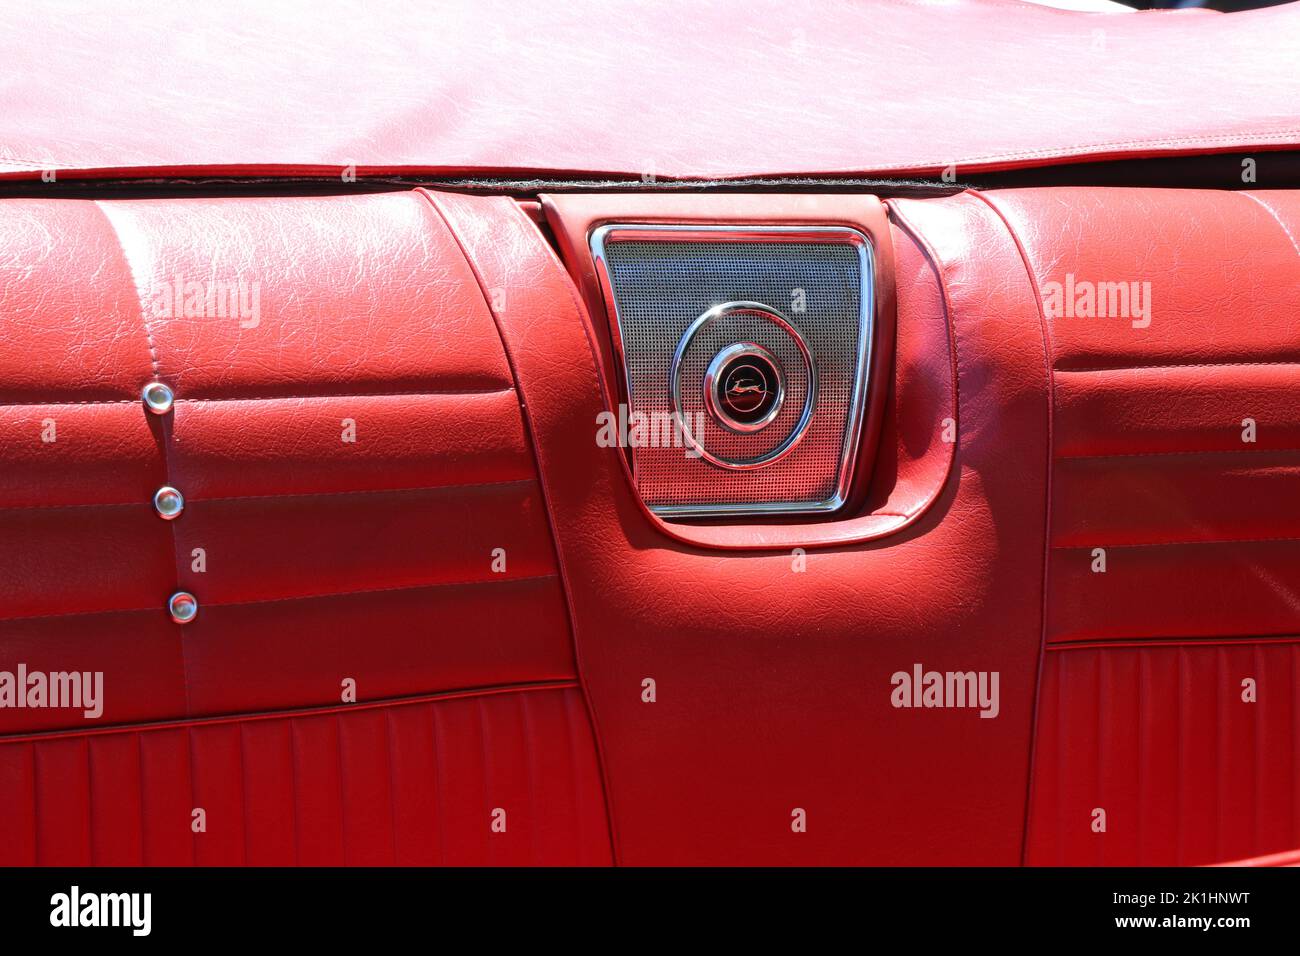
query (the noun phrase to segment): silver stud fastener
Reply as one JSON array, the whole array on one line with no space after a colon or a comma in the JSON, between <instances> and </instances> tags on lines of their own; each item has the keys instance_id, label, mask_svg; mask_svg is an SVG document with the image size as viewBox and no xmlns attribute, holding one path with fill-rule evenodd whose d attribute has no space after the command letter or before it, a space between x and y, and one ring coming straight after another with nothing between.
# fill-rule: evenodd
<instances>
[{"instance_id":1,"label":"silver stud fastener","mask_svg":"<svg viewBox=\"0 0 1300 956\"><path fill-rule=\"evenodd\" d=\"M151 382L144 387L142 394L143 401L150 412L157 415L164 415L171 411L174 399L174 394L171 388L160 382Z\"/></svg>"},{"instance_id":2,"label":"silver stud fastener","mask_svg":"<svg viewBox=\"0 0 1300 956\"><path fill-rule=\"evenodd\" d=\"M170 486L163 486L157 490L153 498L153 504L158 515L165 520L173 520L179 517L184 509L185 504L183 496L179 490Z\"/></svg>"},{"instance_id":3,"label":"silver stud fastener","mask_svg":"<svg viewBox=\"0 0 1300 956\"><path fill-rule=\"evenodd\" d=\"M198 614L198 601L190 592L180 591L172 595L168 602L168 608L172 619L175 623L184 624L192 621Z\"/></svg>"}]
</instances>

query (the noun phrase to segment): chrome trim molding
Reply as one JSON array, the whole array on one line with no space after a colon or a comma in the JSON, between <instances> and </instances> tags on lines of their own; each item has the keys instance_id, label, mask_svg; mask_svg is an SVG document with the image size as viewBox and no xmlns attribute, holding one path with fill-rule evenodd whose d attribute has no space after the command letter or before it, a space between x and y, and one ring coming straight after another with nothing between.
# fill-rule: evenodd
<instances>
[{"instance_id":1,"label":"chrome trim molding","mask_svg":"<svg viewBox=\"0 0 1300 956\"><path fill-rule=\"evenodd\" d=\"M875 326L874 248L868 235L853 227L834 225L797 225L608 223L593 229L588 240L596 276L606 307L615 357L622 369L623 400L631 407L632 389L628 363L624 354L623 331L605 252L608 243L631 240L736 242L828 242L854 245L860 261L859 325L854 383L847 413L835 494L816 502L706 503L683 505L647 505L655 513L664 517L727 517L835 513L847 500L852 481L866 405ZM758 303L744 303L767 313L774 313L773 307ZM630 455L633 478L636 482L636 454ZM681 345L672 365L679 365ZM716 308L695 320L697 325ZM809 384L815 383L815 363L811 363L814 371ZM689 341L690 328L680 341ZM677 408L675 393L669 400ZM806 431L806 422L797 431Z\"/></svg>"}]
</instances>

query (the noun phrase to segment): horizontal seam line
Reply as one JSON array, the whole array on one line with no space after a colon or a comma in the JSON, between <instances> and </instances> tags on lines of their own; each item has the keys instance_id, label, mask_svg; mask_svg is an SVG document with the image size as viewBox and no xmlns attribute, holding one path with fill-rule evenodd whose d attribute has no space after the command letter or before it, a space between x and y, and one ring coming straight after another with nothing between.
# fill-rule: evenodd
<instances>
[{"instance_id":1,"label":"horizontal seam line","mask_svg":"<svg viewBox=\"0 0 1300 956\"><path fill-rule=\"evenodd\" d=\"M1199 540L1191 541L1169 541L1105 544L1099 542L1081 545L1052 545L1052 550L1084 550L1098 548L1134 548L1213 545L1252 543L1287 542L1300 541L1300 536L1285 536L1264 538Z\"/></svg>"},{"instance_id":2,"label":"horizontal seam line","mask_svg":"<svg viewBox=\"0 0 1300 956\"><path fill-rule=\"evenodd\" d=\"M149 612L166 612L166 606L161 604L155 607L96 609L72 612L63 612L47 614L24 615L12 617L0 618L0 625L13 622L60 618L78 616L117 614L133 614Z\"/></svg>"},{"instance_id":3,"label":"horizontal seam line","mask_svg":"<svg viewBox=\"0 0 1300 956\"><path fill-rule=\"evenodd\" d=\"M260 495L243 495L204 497L186 497L186 505L205 502L278 499L285 498L322 497L356 495L409 494L536 483L536 477L527 477L499 481L385 489L363 489L323 492L291 492ZM48 505L22 505L0 506L0 511L51 510L81 508L149 507L149 501Z\"/></svg>"},{"instance_id":4,"label":"horizontal seam line","mask_svg":"<svg viewBox=\"0 0 1300 956\"><path fill-rule=\"evenodd\" d=\"M310 497L323 497L353 495L432 492L536 483L537 479L531 476L522 478L496 481L387 489L364 489L324 492L295 492L279 494L219 496L213 497L196 497L186 501L205 502Z\"/></svg>"},{"instance_id":5,"label":"horizontal seam line","mask_svg":"<svg viewBox=\"0 0 1300 956\"><path fill-rule=\"evenodd\" d=\"M415 591L451 587L461 587L504 584L528 581L544 580L556 577L556 571L543 574L492 579L444 582L349 591L330 592L322 594L300 595L242 601L200 603L200 610L204 607L231 607L305 600L312 600L403 591Z\"/></svg>"},{"instance_id":6,"label":"horizontal seam line","mask_svg":"<svg viewBox=\"0 0 1300 956\"><path fill-rule=\"evenodd\" d=\"M232 602L209 602L199 601L200 610L213 607L231 607L305 600L312 600L401 591L413 591L452 587L465 587L481 585L501 585L527 581L543 580L556 577L555 571L544 574L469 581L438 582L418 585L406 585L383 588L332 592L322 594L300 595ZM48 619L76 616L110 614L131 614L147 612L166 613L166 605L161 603L155 607L92 610L0 618L0 625L13 622Z\"/></svg>"},{"instance_id":7,"label":"horizontal seam line","mask_svg":"<svg viewBox=\"0 0 1300 956\"><path fill-rule=\"evenodd\" d=\"M94 405L135 404L142 404L142 400L138 398L125 398L120 399L49 401L11 402L0 402L0 408L9 408L59 406Z\"/></svg>"},{"instance_id":8,"label":"horizontal seam line","mask_svg":"<svg viewBox=\"0 0 1300 956\"><path fill-rule=\"evenodd\" d=\"M487 388L447 389L398 391L378 393L333 393L313 395L257 396L248 397L238 396L203 397L176 396L175 403L209 403L251 401L288 401L366 398L477 395L491 395L515 392L513 386Z\"/></svg>"},{"instance_id":9,"label":"horizontal seam line","mask_svg":"<svg viewBox=\"0 0 1300 956\"><path fill-rule=\"evenodd\" d=\"M1291 454L1300 453L1300 448L1242 448L1240 449L1184 450L1158 452L1140 452L1087 455L1056 455L1054 461L1097 460L1120 458L1213 455L1228 455L1243 454L1252 455L1275 454Z\"/></svg>"},{"instance_id":10,"label":"horizontal seam line","mask_svg":"<svg viewBox=\"0 0 1300 956\"><path fill-rule=\"evenodd\" d=\"M1077 368L1054 368L1053 373L1127 371L1186 368L1255 367L1282 366L1300 366L1300 359L1296 360L1208 362L1152 364L1117 366L1083 367Z\"/></svg>"},{"instance_id":11,"label":"horizontal seam line","mask_svg":"<svg viewBox=\"0 0 1300 956\"><path fill-rule=\"evenodd\" d=\"M12 505L0 506L0 512L9 511L23 511L100 508L149 507L149 501L135 501L133 502L97 502L73 504L46 504L24 505Z\"/></svg>"},{"instance_id":12,"label":"horizontal seam line","mask_svg":"<svg viewBox=\"0 0 1300 956\"><path fill-rule=\"evenodd\" d=\"M350 705L329 704L268 711L256 711L189 718L169 718L152 721L72 729L68 728L0 735L0 745L52 739L121 733L139 733L202 725L208 726L257 720L296 719L323 715L434 703L472 697L552 690L575 689L578 685L576 677L553 680L487 685L358 702Z\"/></svg>"},{"instance_id":13,"label":"horizontal seam line","mask_svg":"<svg viewBox=\"0 0 1300 956\"><path fill-rule=\"evenodd\" d=\"M284 401L365 398L473 395L485 395L504 394L516 391L513 386L464 389L429 389L375 393L332 393L311 395L235 396L201 397L176 396L173 403L207 403L249 401ZM69 401L44 401L0 402L0 408L93 405L142 404L139 398L116 399Z\"/></svg>"},{"instance_id":14,"label":"horizontal seam line","mask_svg":"<svg viewBox=\"0 0 1300 956\"><path fill-rule=\"evenodd\" d=\"M1278 644L1300 643L1300 636L1286 635L1234 636L1122 638L1072 639L1050 642L1046 645L1047 649L1057 651L1080 650L1159 648L1187 646L1208 646Z\"/></svg>"}]
</instances>

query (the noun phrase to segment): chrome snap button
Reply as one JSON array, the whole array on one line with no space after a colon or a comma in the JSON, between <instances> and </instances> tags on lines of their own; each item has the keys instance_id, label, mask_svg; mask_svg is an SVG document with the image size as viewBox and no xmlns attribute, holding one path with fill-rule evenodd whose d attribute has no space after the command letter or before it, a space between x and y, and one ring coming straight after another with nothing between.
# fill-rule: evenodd
<instances>
[{"instance_id":1,"label":"chrome snap button","mask_svg":"<svg viewBox=\"0 0 1300 956\"><path fill-rule=\"evenodd\" d=\"M145 386L142 393L143 401L150 412L157 415L164 415L171 411L174 400L174 394L171 388L160 382L151 382Z\"/></svg>"},{"instance_id":2,"label":"chrome snap button","mask_svg":"<svg viewBox=\"0 0 1300 956\"><path fill-rule=\"evenodd\" d=\"M194 595L188 592L180 591L172 595L168 602L168 608L172 619L175 623L182 624L188 623L196 617L198 610L198 602Z\"/></svg>"},{"instance_id":3,"label":"chrome snap button","mask_svg":"<svg viewBox=\"0 0 1300 956\"><path fill-rule=\"evenodd\" d=\"M153 504L158 515L165 520L173 520L181 515L185 504L184 499L180 491L170 486L163 486L157 490L153 498Z\"/></svg>"}]
</instances>

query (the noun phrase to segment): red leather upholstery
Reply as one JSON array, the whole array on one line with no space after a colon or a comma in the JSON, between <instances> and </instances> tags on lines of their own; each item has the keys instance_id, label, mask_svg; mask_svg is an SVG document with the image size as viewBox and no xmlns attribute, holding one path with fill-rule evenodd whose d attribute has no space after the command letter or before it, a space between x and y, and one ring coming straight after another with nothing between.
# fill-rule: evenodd
<instances>
[{"instance_id":1,"label":"red leather upholstery","mask_svg":"<svg viewBox=\"0 0 1300 956\"><path fill-rule=\"evenodd\" d=\"M1292 194L1044 189L889 202L899 325L870 503L890 502L872 541L840 537L797 557L759 538L695 537L650 519L636 497L620 452L595 443L604 344L581 293L580 240L567 236L570 273L513 199L412 191L339 197L0 202L0 296L8 326L0 362L0 670L104 670L105 715L94 725L70 710L0 710L0 863L120 862L885 863L1202 863L1272 855L1298 846L1297 550L1296 269L1300 208ZM966 708L901 709L891 705L891 675L913 668L999 673L997 718ZM1044 315L1042 290L1069 275L1088 282L1151 281L1151 322ZM146 309L152 289L176 278L258 282L261 318L157 316ZM185 514L163 523L148 502L164 482L186 493ZM138 393L153 378L177 389L170 415L148 415ZM198 620L175 626L163 604L180 587L199 596ZM339 703L344 679L356 679L360 704ZM958 424L955 446L938 437L949 414ZM506 810L507 833L491 832L494 809ZM1256 442L1241 442L1243 418L1256 421ZM191 830L193 809L206 811L206 833Z\"/></svg>"},{"instance_id":2,"label":"red leather upholstery","mask_svg":"<svg viewBox=\"0 0 1300 956\"><path fill-rule=\"evenodd\" d=\"M1054 281L1150 282L1151 321L1062 316L1048 322L1055 401L1045 661L1031 813L1031 863L1205 863L1294 849L1300 842L1300 822L1292 800L1300 754L1295 715L1300 700L1293 646L1300 616L1300 502L1294 490L1300 470L1300 340L1293 317L1300 305L1297 267L1300 203L1293 193L1058 189L993 193L988 199L1016 232L1035 291ZM1107 809L1109 829L1103 834L1091 830L1093 808ZM1257 701L1243 701L1243 679L1257 682ZM1256 422L1255 441L1243 442L1245 418ZM1106 572L1094 571L1097 547L1106 550Z\"/></svg>"},{"instance_id":3,"label":"red leather upholstery","mask_svg":"<svg viewBox=\"0 0 1300 956\"><path fill-rule=\"evenodd\" d=\"M675 177L722 177L835 173L930 172L1030 166L1070 160L1300 146L1295 61L1300 11L1290 6L1218 16L1201 11L1089 14L1000 0L793 4L780 0L660 0L652 14L599 0L571 0L561 8L528 0L480 0L433 11L411 4L373 5L362 17L347 3L236 3L151 7L148 16L123 17L89 2L51 10L8 3L0 13L0 89L4 89L0 169L33 180L46 168L72 175L316 174L338 179L344 171L529 175L540 173Z\"/></svg>"},{"instance_id":4,"label":"red leather upholstery","mask_svg":"<svg viewBox=\"0 0 1300 956\"><path fill-rule=\"evenodd\" d=\"M794 572L790 554L751 551L729 556L674 540L646 519L624 474L619 452L593 442L595 415L603 406L588 321L571 281L527 219L509 199L434 196L489 288L504 289L507 306L496 313L525 401L572 604L581 673L601 737L619 860L625 863L1017 863L1020 857L1032 703L1040 630L1040 599L1047 412L1041 333L1033 302L999 278L1018 255L997 218L978 200L899 204L934 245L934 267L907 266L922 286L900 288L899 317L943 299L933 283L945 283L964 399L956 469L937 503L910 528L880 541L809 552L806 572ZM988 721L971 710L904 711L890 707L891 674L919 660L932 667L1001 670L1001 715ZM976 216L978 257L969 256L962 215ZM791 830L794 809L807 811L807 833ZM641 699L646 678L656 681L656 702ZM952 779L962 781L962 800L952 800Z\"/></svg>"},{"instance_id":5,"label":"red leather upholstery","mask_svg":"<svg viewBox=\"0 0 1300 956\"><path fill-rule=\"evenodd\" d=\"M1243 858L1300 846L1300 811L1295 798L1300 762L1296 676L1300 662L1295 639L1057 646L1046 654L1040 703L1028 861L1037 865L1198 865ZM1243 701L1243 679L1256 681L1257 703ZM1094 810L1105 810L1105 833L1093 832Z\"/></svg>"},{"instance_id":6,"label":"red leather upholstery","mask_svg":"<svg viewBox=\"0 0 1300 956\"><path fill-rule=\"evenodd\" d=\"M445 834L448 861L471 859L491 806L514 808L521 845L489 857L504 862L591 862L608 858L603 803L590 733L576 693L527 689L576 679L571 631L546 515L511 373L483 293L454 238L425 198L413 192L342 197L132 201L0 201L0 299L7 320L0 369L0 669L104 671L104 712L96 723L69 709L0 709L0 782L6 799L36 793L8 816L14 839L0 841L0 862L133 861L131 846L95 843L120 826L144 835L143 860L238 861L242 840L252 862L390 859L389 788L405 791L446 828L473 825L473 832ZM455 718L471 732L480 719L488 736L451 740L445 753L446 799L421 797L432 746L398 702L387 710L206 724L196 718L338 706L350 679L362 704L504 686L521 690L482 701L479 718ZM158 806L187 802L185 747L193 749L195 798L239 810L239 776L228 777L237 727L262 771L242 810L246 840L227 824L220 840L193 841L185 819L159 816ZM260 291L258 316L158 315L153 309L160 286L237 279ZM142 752L141 808L94 799L117 787L121 754ZM343 823L380 829L339 835L336 808L318 804L317 783L337 789L353 786ZM182 517L167 523L154 514L151 496L163 483L177 486L187 499ZM175 407L165 418L148 414L138 396L154 378L175 389ZM167 617L167 596L182 588L198 596L199 616L180 627ZM291 731L300 742L298 804L283 747ZM174 721L177 729L128 728L90 739L87 728ZM71 819L89 820L92 841L53 835ZM406 764L383 764L384 721ZM351 752L340 770L333 740L343 730ZM411 860L435 859L431 843L401 851ZM459 714L463 705L436 703L417 713ZM296 851L271 830L296 825ZM19 740L11 735L56 730L63 736Z\"/></svg>"},{"instance_id":7,"label":"red leather upholstery","mask_svg":"<svg viewBox=\"0 0 1300 956\"><path fill-rule=\"evenodd\" d=\"M519 692L487 693L90 733L49 735L0 741L0 781L7 811L0 815L0 861L7 865L608 865L609 840L594 749L580 692L571 684L551 684ZM492 830L493 813L505 809L503 833Z\"/></svg>"}]
</instances>

